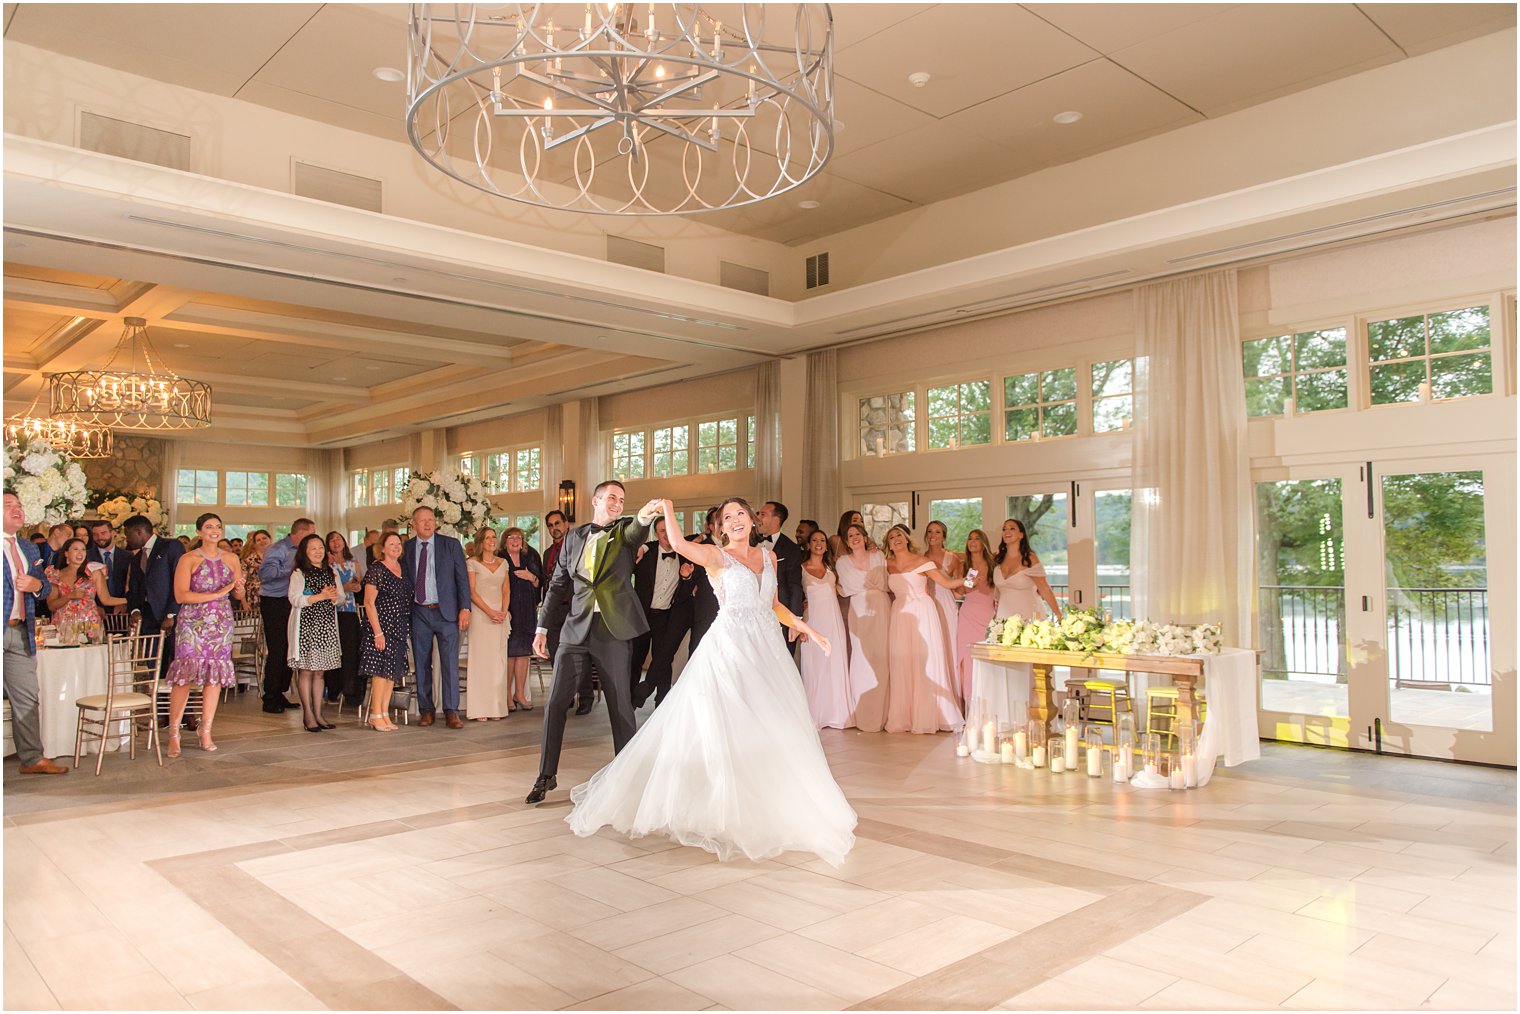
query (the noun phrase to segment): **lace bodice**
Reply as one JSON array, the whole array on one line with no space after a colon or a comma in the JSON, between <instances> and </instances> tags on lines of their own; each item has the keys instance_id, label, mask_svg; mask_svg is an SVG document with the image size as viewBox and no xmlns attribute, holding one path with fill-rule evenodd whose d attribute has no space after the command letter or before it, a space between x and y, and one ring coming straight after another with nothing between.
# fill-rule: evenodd
<instances>
[{"instance_id":1,"label":"lace bodice","mask_svg":"<svg viewBox=\"0 0 1520 1014\"><path fill-rule=\"evenodd\" d=\"M776 581L772 553L763 553L764 564L761 572L757 574L723 551L723 569L720 581L714 583L713 588L721 610L731 612L749 610L756 610L769 613L772 609L776 594Z\"/></svg>"}]
</instances>

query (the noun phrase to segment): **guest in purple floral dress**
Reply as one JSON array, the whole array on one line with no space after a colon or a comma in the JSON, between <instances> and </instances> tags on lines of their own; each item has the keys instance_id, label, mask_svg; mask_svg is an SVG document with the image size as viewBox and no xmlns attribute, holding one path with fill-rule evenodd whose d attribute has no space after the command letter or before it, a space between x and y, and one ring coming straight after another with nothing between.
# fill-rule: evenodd
<instances>
[{"instance_id":1,"label":"guest in purple floral dress","mask_svg":"<svg viewBox=\"0 0 1520 1014\"><path fill-rule=\"evenodd\" d=\"M178 757L180 725L192 685L202 689L203 714L198 730L200 745L206 752L218 749L211 739L211 729L221 688L234 685L234 671L231 654L233 624L229 593L243 596L244 572L235 553L218 548L224 528L218 515L206 512L197 519L200 547L184 555L176 569L174 596L180 607L175 628L175 656L168 669L167 680L171 688L168 757Z\"/></svg>"}]
</instances>

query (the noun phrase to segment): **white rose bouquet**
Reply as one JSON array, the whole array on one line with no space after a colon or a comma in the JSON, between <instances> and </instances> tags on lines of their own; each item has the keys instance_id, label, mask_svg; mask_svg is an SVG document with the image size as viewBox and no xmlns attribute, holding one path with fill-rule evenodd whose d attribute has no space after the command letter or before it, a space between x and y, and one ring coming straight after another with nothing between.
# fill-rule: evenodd
<instances>
[{"instance_id":1,"label":"white rose bouquet","mask_svg":"<svg viewBox=\"0 0 1520 1014\"><path fill-rule=\"evenodd\" d=\"M157 534L161 536L168 536L170 532L168 512L157 498L131 493L109 494L92 508L100 518L111 522L118 532L127 518L139 514L148 518Z\"/></svg>"},{"instance_id":2,"label":"white rose bouquet","mask_svg":"<svg viewBox=\"0 0 1520 1014\"><path fill-rule=\"evenodd\" d=\"M990 622L984 643L1050 650L1067 650L1091 655L1103 652L1126 654L1218 654L1223 647L1221 627L1217 624L1194 625L1156 624L1146 620L1113 620L1105 623L1095 609L1068 609L1059 622L1049 619L1026 621L1017 616Z\"/></svg>"},{"instance_id":3,"label":"white rose bouquet","mask_svg":"<svg viewBox=\"0 0 1520 1014\"><path fill-rule=\"evenodd\" d=\"M16 440L7 442L4 451L4 481L6 486L14 489L21 502L26 525L55 524L83 515L88 495L84 470L66 455L56 450L47 442L19 435Z\"/></svg>"},{"instance_id":4,"label":"white rose bouquet","mask_svg":"<svg viewBox=\"0 0 1520 1014\"><path fill-rule=\"evenodd\" d=\"M473 539L478 530L490 521L492 510L486 489L477 478L449 467L433 472L421 472L412 474L402 501L402 515L397 519L400 524L409 523L411 512L422 506L432 508L438 516L439 531L446 535L466 540Z\"/></svg>"}]
</instances>

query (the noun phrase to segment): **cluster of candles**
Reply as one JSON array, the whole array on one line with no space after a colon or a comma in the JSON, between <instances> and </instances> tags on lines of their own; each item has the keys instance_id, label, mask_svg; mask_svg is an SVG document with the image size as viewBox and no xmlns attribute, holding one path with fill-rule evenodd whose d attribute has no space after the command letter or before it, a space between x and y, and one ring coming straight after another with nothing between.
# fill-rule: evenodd
<instances>
[{"instance_id":1,"label":"cluster of candles","mask_svg":"<svg viewBox=\"0 0 1520 1014\"><path fill-rule=\"evenodd\" d=\"M1137 773L1136 744L1132 717L1123 713L1115 730L1115 746L1107 747L1098 728L1089 727L1084 737L1075 699L1065 703L1062 715L1050 723L1050 730L1036 718L1031 718L1026 726L1010 730L994 717L979 721L984 709L975 701L968 709L969 720L957 749L957 756L974 758L985 763L998 763L1036 769L1048 768L1054 775L1084 768L1090 778L1102 777L1104 756L1112 752L1111 773L1114 782L1128 783ZM1141 752L1139 769L1154 777L1165 778L1172 789L1194 788L1198 785L1197 736L1194 728L1182 727L1177 736L1178 749L1176 754L1164 748L1161 733L1147 733Z\"/></svg>"}]
</instances>

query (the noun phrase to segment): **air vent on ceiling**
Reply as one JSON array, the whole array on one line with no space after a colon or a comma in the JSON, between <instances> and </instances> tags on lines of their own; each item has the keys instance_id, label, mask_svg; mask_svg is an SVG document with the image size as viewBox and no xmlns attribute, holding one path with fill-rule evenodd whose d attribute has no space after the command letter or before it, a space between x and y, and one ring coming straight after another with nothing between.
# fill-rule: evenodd
<instances>
[{"instance_id":1,"label":"air vent on ceiling","mask_svg":"<svg viewBox=\"0 0 1520 1014\"><path fill-rule=\"evenodd\" d=\"M806 288L811 289L829 285L829 255L826 251L806 258Z\"/></svg>"},{"instance_id":2,"label":"air vent on ceiling","mask_svg":"<svg viewBox=\"0 0 1520 1014\"><path fill-rule=\"evenodd\" d=\"M86 111L81 111L79 121L79 147L106 154L180 170L189 171L191 167L191 136L184 135Z\"/></svg>"},{"instance_id":3,"label":"air vent on ceiling","mask_svg":"<svg viewBox=\"0 0 1520 1014\"><path fill-rule=\"evenodd\" d=\"M297 195L378 213L382 211L382 185L381 181L292 159L292 192Z\"/></svg>"},{"instance_id":4,"label":"air vent on ceiling","mask_svg":"<svg viewBox=\"0 0 1520 1014\"><path fill-rule=\"evenodd\" d=\"M725 261L720 260L720 284L725 287L765 296L769 296L769 272Z\"/></svg>"},{"instance_id":5,"label":"air vent on ceiling","mask_svg":"<svg viewBox=\"0 0 1520 1014\"><path fill-rule=\"evenodd\" d=\"M631 240L609 234L606 238L607 259L611 262L657 272L665 273L665 249L659 246Z\"/></svg>"}]
</instances>

